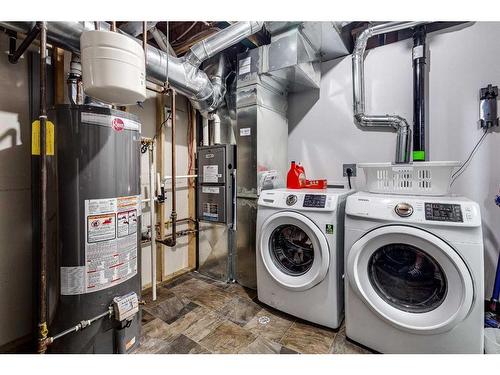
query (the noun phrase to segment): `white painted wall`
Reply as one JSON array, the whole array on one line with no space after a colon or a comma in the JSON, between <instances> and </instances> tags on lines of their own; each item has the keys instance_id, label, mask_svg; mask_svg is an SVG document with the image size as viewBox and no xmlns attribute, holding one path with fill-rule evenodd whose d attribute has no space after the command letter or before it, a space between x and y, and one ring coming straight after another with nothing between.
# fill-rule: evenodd
<instances>
[{"instance_id":1,"label":"white painted wall","mask_svg":"<svg viewBox=\"0 0 500 375\"><path fill-rule=\"evenodd\" d=\"M479 89L490 83L500 86L500 42L500 22L491 23L481 22L464 27L428 35L430 68L429 77L429 154L431 160L465 160L482 133L478 125L478 108ZM321 90L289 95L289 159L299 161L304 164L308 178L328 178L330 183L346 181L342 176L342 164L356 162L394 161L396 135L392 133L369 132L358 129L353 122L351 56L323 63L322 68ZM485 250L485 294L490 298L498 254L500 249L500 207L495 206L494 199L500 188L500 135L498 131L488 135L467 170L457 181L453 187L453 192L469 197L481 204ZM411 41L407 40L370 50L365 61L367 112L371 114L397 113L412 122L412 88Z\"/></svg>"},{"instance_id":2,"label":"white painted wall","mask_svg":"<svg viewBox=\"0 0 500 375\"><path fill-rule=\"evenodd\" d=\"M31 217L31 182L30 129L28 87L28 67L26 59L22 58L16 65L10 64L7 59L8 39L5 33L0 33L0 114L0 346L30 333L32 314L32 292Z\"/></svg>"}]
</instances>

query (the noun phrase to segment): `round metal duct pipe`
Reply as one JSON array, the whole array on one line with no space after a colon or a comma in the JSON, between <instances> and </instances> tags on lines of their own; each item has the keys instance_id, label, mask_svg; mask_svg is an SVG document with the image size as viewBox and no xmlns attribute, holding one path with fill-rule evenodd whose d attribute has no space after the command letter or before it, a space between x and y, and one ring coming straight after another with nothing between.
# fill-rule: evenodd
<instances>
[{"instance_id":1,"label":"round metal duct pipe","mask_svg":"<svg viewBox=\"0 0 500 375\"><path fill-rule=\"evenodd\" d=\"M177 91L190 99L195 108L203 112L210 112L215 110L223 100L224 89L217 86L223 83L212 82L205 72L199 69L199 65L206 59L237 43L260 30L265 22L247 21L235 23L204 40L195 44L185 57L179 58L169 55L165 52L151 46L147 46L146 57L146 75L148 79L162 83L166 82L168 73L168 81ZM53 43L73 52L78 52L80 48L80 36L84 30L96 30L96 22L47 22L47 38ZM35 22L0 22L0 26L10 30L26 33L34 26ZM105 22L98 22L98 29L103 30L110 30L110 25ZM139 44L142 41L136 39Z\"/></svg>"}]
</instances>

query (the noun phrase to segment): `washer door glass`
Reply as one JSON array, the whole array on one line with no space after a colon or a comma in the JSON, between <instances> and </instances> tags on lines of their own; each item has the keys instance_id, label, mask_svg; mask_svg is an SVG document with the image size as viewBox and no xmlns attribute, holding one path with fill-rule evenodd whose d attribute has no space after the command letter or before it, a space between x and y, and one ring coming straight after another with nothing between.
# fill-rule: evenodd
<instances>
[{"instance_id":1,"label":"washer door glass","mask_svg":"<svg viewBox=\"0 0 500 375\"><path fill-rule=\"evenodd\" d=\"M271 234L269 242L269 250L271 254L271 258L275 265L279 268L286 274L292 276L299 276L304 274L311 269L314 259L314 247L312 242L308 235L303 230L297 226L292 224L285 224L277 227Z\"/></svg>"},{"instance_id":2,"label":"washer door glass","mask_svg":"<svg viewBox=\"0 0 500 375\"><path fill-rule=\"evenodd\" d=\"M445 299L447 290L446 276L437 261L428 254L412 245L396 243L383 246L374 252L371 256L368 263L368 273L371 284L379 296L395 307L408 312L421 313L433 310L439 306Z\"/></svg>"},{"instance_id":3,"label":"washer door glass","mask_svg":"<svg viewBox=\"0 0 500 375\"><path fill-rule=\"evenodd\" d=\"M282 287L296 291L300 291L309 289L321 282L325 277L328 271L330 259L329 245L325 235L311 219L299 213L291 211L282 211L270 216L262 225L258 241L258 253L267 273Z\"/></svg>"},{"instance_id":4,"label":"washer door glass","mask_svg":"<svg viewBox=\"0 0 500 375\"><path fill-rule=\"evenodd\" d=\"M367 233L352 245L347 254L346 273L349 285L365 305L379 317L395 327L412 333L431 334L449 331L466 318L473 304L474 292L474 285L469 269L455 249L435 235L419 228L399 225L390 225L377 228Z\"/></svg>"}]
</instances>

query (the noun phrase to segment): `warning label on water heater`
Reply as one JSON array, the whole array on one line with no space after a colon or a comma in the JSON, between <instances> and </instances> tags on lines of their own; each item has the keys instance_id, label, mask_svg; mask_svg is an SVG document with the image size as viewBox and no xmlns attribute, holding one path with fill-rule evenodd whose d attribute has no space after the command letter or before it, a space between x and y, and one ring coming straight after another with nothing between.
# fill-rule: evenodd
<instances>
[{"instance_id":1,"label":"warning label on water heater","mask_svg":"<svg viewBox=\"0 0 500 375\"><path fill-rule=\"evenodd\" d=\"M102 290L124 282L137 274L137 223L140 212L140 195L114 198L85 200L85 265L77 267L61 267L61 294L65 295L82 294Z\"/></svg>"}]
</instances>

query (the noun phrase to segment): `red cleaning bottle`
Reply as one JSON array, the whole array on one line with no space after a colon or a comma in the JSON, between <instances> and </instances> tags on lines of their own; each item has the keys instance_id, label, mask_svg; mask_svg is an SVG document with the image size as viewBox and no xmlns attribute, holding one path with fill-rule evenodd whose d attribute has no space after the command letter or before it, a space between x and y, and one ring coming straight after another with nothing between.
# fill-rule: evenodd
<instances>
[{"instance_id":1,"label":"red cleaning bottle","mask_svg":"<svg viewBox=\"0 0 500 375\"><path fill-rule=\"evenodd\" d=\"M288 171L287 178L287 188L294 189L298 189L302 188L301 181L305 181L304 169L296 164L294 160L291 163L290 170Z\"/></svg>"},{"instance_id":2,"label":"red cleaning bottle","mask_svg":"<svg viewBox=\"0 0 500 375\"><path fill-rule=\"evenodd\" d=\"M304 168L300 163L297 166L298 171L299 169L299 184L301 188L304 188L306 184L306 176Z\"/></svg>"}]
</instances>

